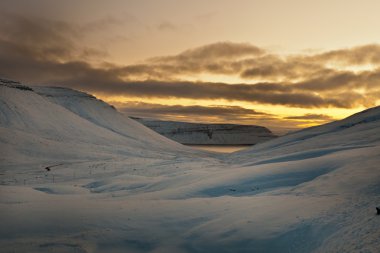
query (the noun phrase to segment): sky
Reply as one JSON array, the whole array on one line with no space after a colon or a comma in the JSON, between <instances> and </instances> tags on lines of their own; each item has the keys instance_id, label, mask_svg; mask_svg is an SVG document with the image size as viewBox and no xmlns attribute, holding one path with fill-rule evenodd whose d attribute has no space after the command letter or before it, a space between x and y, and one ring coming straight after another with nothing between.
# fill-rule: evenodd
<instances>
[{"instance_id":1,"label":"sky","mask_svg":"<svg viewBox=\"0 0 380 253\"><path fill-rule=\"evenodd\" d=\"M301 128L321 124L348 116L354 113L380 104L380 14L380 0L328 0L311 1L305 0L249 0L196 0L192 1L170 0L69 0L63 1L41 0L1 0L0 5L0 76L34 85L45 85L69 87L93 94L99 98L114 105L121 111L131 116L194 122L213 122L263 125L275 130Z\"/></svg>"}]
</instances>

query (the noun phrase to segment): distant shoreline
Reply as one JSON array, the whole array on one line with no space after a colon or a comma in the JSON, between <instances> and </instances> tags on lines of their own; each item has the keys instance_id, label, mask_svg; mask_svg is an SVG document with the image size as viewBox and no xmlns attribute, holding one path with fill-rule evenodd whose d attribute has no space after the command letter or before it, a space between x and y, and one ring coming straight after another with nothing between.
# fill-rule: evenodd
<instances>
[{"instance_id":1,"label":"distant shoreline","mask_svg":"<svg viewBox=\"0 0 380 253\"><path fill-rule=\"evenodd\" d=\"M229 147L227 146L234 147L239 146L246 147L255 145L257 144L190 144L182 143L183 145L190 146L208 146L219 147L217 146L224 147Z\"/></svg>"},{"instance_id":2,"label":"distant shoreline","mask_svg":"<svg viewBox=\"0 0 380 253\"><path fill-rule=\"evenodd\" d=\"M230 153L245 149L252 147L254 145L245 144L241 145L237 145L225 144L227 145L219 144L210 144L212 145L206 144L195 145L191 144L183 144L183 145L196 149L203 150L220 153Z\"/></svg>"}]
</instances>

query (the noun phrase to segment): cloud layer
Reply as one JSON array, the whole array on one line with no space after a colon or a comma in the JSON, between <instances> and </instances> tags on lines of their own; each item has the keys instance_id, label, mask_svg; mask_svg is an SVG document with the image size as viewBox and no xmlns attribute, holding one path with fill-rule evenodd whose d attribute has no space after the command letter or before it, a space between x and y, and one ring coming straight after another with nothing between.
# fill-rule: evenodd
<instances>
[{"instance_id":1,"label":"cloud layer","mask_svg":"<svg viewBox=\"0 0 380 253\"><path fill-rule=\"evenodd\" d=\"M207 106L200 106L166 105L154 103L147 103L135 101L130 102L110 102L113 104L122 112L130 116L146 118L192 122L229 123L262 125L267 126L278 134L283 134L291 130L298 128L303 125L307 126L314 122L317 122L321 124L334 120L334 119L327 115L319 114L308 114L283 118L277 115L269 114L238 106L225 106L221 105Z\"/></svg>"},{"instance_id":2,"label":"cloud layer","mask_svg":"<svg viewBox=\"0 0 380 253\"><path fill-rule=\"evenodd\" d=\"M115 95L134 98L183 98L197 100L211 100L242 101L254 104L279 105L302 108L350 108L375 106L380 98L380 45L375 44L311 54L279 55L251 44L245 43L219 42L187 50L176 55L155 57L138 64L122 66L103 61L106 52L80 44L83 34L92 31L91 27L81 27L65 22L3 14L0 19L0 76L36 84L45 84L71 87L107 96ZM244 108L220 107L207 109L207 113L226 115L231 112L251 115L252 111L244 111ZM206 109L202 107L165 107L166 112L170 109L172 113L194 113L201 115ZM200 78L205 75L231 76L242 80L236 83L213 82ZM159 114L162 107L157 107L148 109ZM308 117L318 119L317 115L305 115ZM161 29L169 29L168 25L163 24ZM110 20L99 20L99 25ZM194 76L202 81L191 81ZM138 105L146 109L146 105Z\"/></svg>"}]
</instances>

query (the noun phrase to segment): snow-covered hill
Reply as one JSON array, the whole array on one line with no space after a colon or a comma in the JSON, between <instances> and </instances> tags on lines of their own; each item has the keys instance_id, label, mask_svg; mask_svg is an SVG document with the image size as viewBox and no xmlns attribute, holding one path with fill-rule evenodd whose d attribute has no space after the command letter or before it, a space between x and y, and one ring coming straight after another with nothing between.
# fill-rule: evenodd
<instances>
[{"instance_id":1,"label":"snow-covered hill","mask_svg":"<svg viewBox=\"0 0 380 253\"><path fill-rule=\"evenodd\" d=\"M0 118L1 143L3 155L1 164L38 163L45 161L54 161L59 164L61 160L105 159L119 155L135 156L141 153L146 157L158 152L170 152L181 150L192 153L188 148L161 136L144 126L118 112L109 105L88 94L64 88L44 87L29 87L16 82L5 80L0 80L0 101L1 105Z\"/></svg>"},{"instance_id":2,"label":"snow-covered hill","mask_svg":"<svg viewBox=\"0 0 380 253\"><path fill-rule=\"evenodd\" d=\"M36 93L46 98L50 101L63 107L96 125L128 138L150 146L158 147L161 148L167 146L178 148L184 147L159 135L135 121L118 112L114 107L88 94L66 88L56 87L37 87L32 87Z\"/></svg>"},{"instance_id":3,"label":"snow-covered hill","mask_svg":"<svg viewBox=\"0 0 380 253\"><path fill-rule=\"evenodd\" d=\"M380 115L380 106L371 108L353 115L345 119L320 126L313 127L291 133L282 137L253 147L232 155L231 159L244 160L251 161L275 156L278 154L292 154L306 152L315 152L315 150L327 150L332 147L338 150L350 149L352 147L361 147L377 145L380 141L380 133L379 129Z\"/></svg>"},{"instance_id":4,"label":"snow-covered hill","mask_svg":"<svg viewBox=\"0 0 380 253\"><path fill-rule=\"evenodd\" d=\"M183 144L202 145L252 145L270 140L276 137L270 130L264 127L260 126L226 124L204 124L181 122L140 119L136 118L136 120L160 134L166 137Z\"/></svg>"},{"instance_id":5,"label":"snow-covered hill","mask_svg":"<svg viewBox=\"0 0 380 253\"><path fill-rule=\"evenodd\" d=\"M380 205L380 107L373 108L340 121L300 131L259 144L249 149L227 155L197 151L173 142L122 115L105 103L89 95L68 89L31 87L9 81L1 81L0 90L0 252L243 252L377 252L380 247L380 216L376 215L375 207Z\"/></svg>"}]
</instances>

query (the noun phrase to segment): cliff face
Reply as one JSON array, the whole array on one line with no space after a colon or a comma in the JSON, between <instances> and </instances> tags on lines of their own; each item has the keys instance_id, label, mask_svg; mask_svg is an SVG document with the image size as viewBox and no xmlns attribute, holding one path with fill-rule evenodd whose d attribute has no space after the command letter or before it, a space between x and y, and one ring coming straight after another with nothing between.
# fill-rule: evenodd
<instances>
[{"instance_id":1,"label":"cliff face","mask_svg":"<svg viewBox=\"0 0 380 253\"><path fill-rule=\"evenodd\" d=\"M252 145L272 139L276 137L269 129L261 126L226 124L203 124L166 121L159 121L135 118L136 120L164 136L183 144L206 145Z\"/></svg>"}]
</instances>

